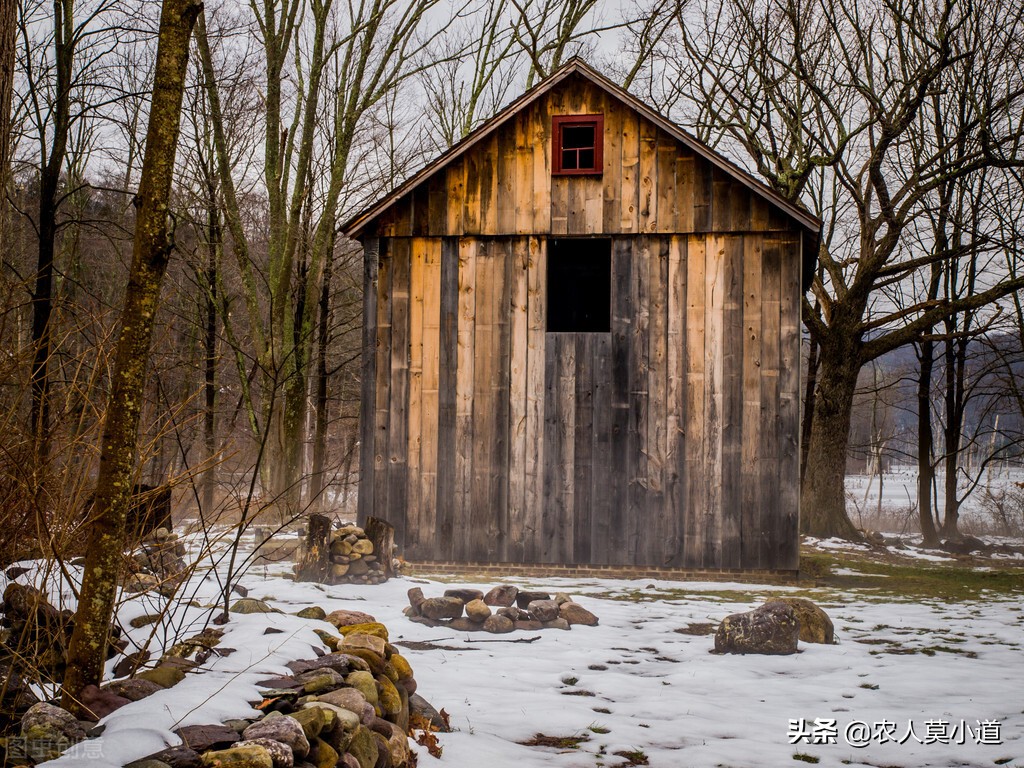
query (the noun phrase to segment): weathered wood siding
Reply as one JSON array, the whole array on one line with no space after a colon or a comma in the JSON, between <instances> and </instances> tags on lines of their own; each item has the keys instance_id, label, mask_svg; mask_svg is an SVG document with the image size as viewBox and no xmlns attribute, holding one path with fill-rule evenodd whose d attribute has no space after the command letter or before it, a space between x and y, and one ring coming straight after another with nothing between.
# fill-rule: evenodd
<instances>
[{"instance_id":1,"label":"weathered wood siding","mask_svg":"<svg viewBox=\"0 0 1024 768\"><path fill-rule=\"evenodd\" d=\"M400 199L367 228L367 234L385 237L541 235L660 234L794 230L796 225L787 215L735 178L699 156L607 92L580 78L571 79L520 111L503 126ZM604 113L604 168L602 176L551 176L551 117L557 114Z\"/></svg>"},{"instance_id":2,"label":"weathered wood siding","mask_svg":"<svg viewBox=\"0 0 1024 768\"><path fill-rule=\"evenodd\" d=\"M375 379L373 418L363 426L371 473L362 483L360 512L391 520L406 558L503 562L623 564L713 568L796 568L796 540L799 234L745 234L619 236L612 241L612 327L609 333L545 333L545 240L539 237L386 239L377 272L375 354L368 356Z\"/></svg>"},{"instance_id":3,"label":"weathered wood siding","mask_svg":"<svg viewBox=\"0 0 1024 768\"><path fill-rule=\"evenodd\" d=\"M368 260L359 517L374 515L394 523L398 544L408 559L723 568L796 569L797 563L800 226L761 196L685 147L607 92L582 80L571 80L526 107L488 138L426 180L370 224L363 236ZM602 236L612 238L610 333L546 333L546 245L548 236ZM552 114L604 113L604 173L599 177L552 177L549 170Z\"/></svg>"}]
</instances>

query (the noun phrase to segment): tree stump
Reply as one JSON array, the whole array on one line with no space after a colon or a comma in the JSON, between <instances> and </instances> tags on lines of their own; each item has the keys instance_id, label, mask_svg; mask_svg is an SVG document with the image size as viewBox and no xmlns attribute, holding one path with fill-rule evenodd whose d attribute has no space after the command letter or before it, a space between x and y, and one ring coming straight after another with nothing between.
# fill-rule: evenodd
<instances>
[{"instance_id":1,"label":"tree stump","mask_svg":"<svg viewBox=\"0 0 1024 768\"><path fill-rule=\"evenodd\" d=\"M331 521L326 515L313 514L308 517L308 530L304 552L297 570L297 579L305 581L325 581L329 571L329 552Z\"/></svg>"},{"instance_id":2,"label":"tree stump","mask_svg":"<svg viewBox=\"0 0 1024 768\"><path fill-rule=\"evenodd\" d=\"M364 527L367 538L373 543L374 551L377 556L377 560L381 565L385 578L390 578L395 574L392 565L395 554L394 527L382 519L369 516Z\"/></svg>"}]
</instances>

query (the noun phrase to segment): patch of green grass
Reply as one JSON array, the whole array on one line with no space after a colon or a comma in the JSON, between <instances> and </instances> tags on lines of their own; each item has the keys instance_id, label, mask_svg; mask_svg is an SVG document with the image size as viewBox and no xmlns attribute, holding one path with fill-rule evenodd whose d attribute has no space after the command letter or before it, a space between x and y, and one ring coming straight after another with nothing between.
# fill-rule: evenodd
<instances>
[{"instance_id":1,"label":"patch of green grass","mask_svg":"<svg viewBox=\"0 0 1024 768\"><path fill-rule=\"evenodd\" d=\"M561 749L578 749L580 744L590 740L589 734L582 734L570 736L551 736L540 733L536 733L534 737L528 740L518 743L525 746L545 747Z\"/></svg>"},{"instance_id":2,"label":"patch of green grass","mask_svg":"<svg viewBox=\"0 0 1024 768\"><path fill-rule=\"evenodd\" d=\"M895 596L911 599L934 598L947 602L971 602L982 596L988 601L1002 597L1019 597L1024 591L1024 570L1014 567L997 570L979 571L968 566L952 563L937 564L926 562L899 563L876 559L857 553L827 553L806 549L801 552L801 571L814 576L817 588L830 587L843 590L867 588L879 593L879 597L885 599ZM854 575L836 575L832 572L837 568L853 569L859 572Z\"/></svg>"},{"instance_id":3,"label":"patch of green grass","mask_svg":"<svg viewBox=\"0 0 1024 768\"><path fill-rule=\"evenodd\" d=\"M815 756L803 753L796 753L792 756L794 760L800 761L813 764L816 764L820 762L819 758Z\"/></svg>"},{"instance_id":4,"label":"patch of green grass","mask_svg":"<svg viewBox=\"0 0 1024 768\"><path fill-rule=\"evenodd\" d=\"M561 682L566 685L571 686L575 686L579 682L579 678L574 676L566 676L561 678Z\"/></svg>"},{"instance_id":5,"label":"patch of green grass","mask_svg":"<svg viewBox=\"0 0 1024 768\"><path fill-rule=\"evenodd\" d=\"M880 685L875 684L867 683L862 683L859 688L870 690L878 690Z\"/></svg>"},{"instance_id":6,"label":"patch of green grass","mask_svg":"<svg viewBox=\"0 0 1024 768\"><path fill-rule=\"evenodd\" d=\"M601 734L601 735L610 733L610 729L602 726L594 725L588 726L588 730L596 734Z\"/></svg>"},{"instance_id":7,"label":"patch of green grass","mask_svg":"<svg viewBox=\"0 0 1024 768\"><path fill-rule=\"evenodd\" d=\"M649 765L649 760L645 753L641 750L634 749L632 750L622 750L614 753L616 756L624 758L627 762L622 765L626 766L645 766Z\"/></svg>"}]
</instances>

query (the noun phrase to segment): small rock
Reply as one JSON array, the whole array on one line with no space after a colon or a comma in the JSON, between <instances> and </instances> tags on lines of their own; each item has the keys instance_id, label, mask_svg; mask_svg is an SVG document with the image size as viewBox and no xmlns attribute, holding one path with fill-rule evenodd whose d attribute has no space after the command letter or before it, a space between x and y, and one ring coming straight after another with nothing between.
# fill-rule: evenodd
<instances>
[{"instance_id":1,"label":"small rock","mask_svg":"<svg viewBox=\"0 0 1024 768\"><path fill-rule=\"evenodd\" d=\"M378 697L377 684L371 673L367 672L357 671L349 674L345 682L362 693L367 702L373 705L378 705Z\"/></svg>"},{"instance_id":2,"label":"small rock","mask_svg":"<svg viewBox=\"0 0 1024 768\"><path fill-rule=\"evenodd\" d=\"M185 678L185 673L182 669L172 666L161 665L153 669L147 670L137 675L137 679L147 680L156 684L163 688L171 688Z\"/></svg>"},{"instance_id":3,"label":"small rock","mask_svg":"<svg viewBox=\"0 0 1024 768\"><path fill-rule=\"evenodd\" d=\"M294 768L295 760L292 750L288 745L281 742L267 738L257 738L238 742L233 748L238 749L253 746L263 746L271 756L274 768Z\"/></svg>"},{"instance_id":4,"label":"small rock","mask_svg":"<svg viewBox=\"0 0 1024 768\"><path fill-rule=\"evenodd\" d=\"M202 757L202 765L206 768L274 768L273 758L270 753L263 745L253 744L247 746L205 753Z\"/></svg>"},{"instance_id":5,"label":"small rock","mask_svg":"<svg viewBox=\"0 0 1024 768\"><path fill-rule=\"evenodd\" d=\"M435 620L446 619L452 619L461 617L464 603L459 599L448 595L447 597L431 598L424 600L420 607L422 615L429 619Z\"/></svg>"},{"instance_id":6,"label":"small rock","mask_svg":"<svg viewBox=\"0 0 1024 768\"><path fill-rule=\"evenodd\" d=\"M368 650L384 658L386 647L386 642L383 638L363 633L353 633L345 637L339 648L340 652L344 653L351 649L357 650L362 649Z\"/></svg>"},{"instance_id":7,"label":"small rock","mask_svg":"<svg viewBox=\"0 0 1024 768\"><path fill-rule=\"evenodd\" d=\"M535 600L528 604L527 609L533 619L544 623L559 618L559 606L554 600L546 599Z\"/></svg>"},{"instance_id":8,"label":"small rock","mask_svg":"<svg viewBox=\"0 0 1024 768\"><path fill-rule=\"evenodd\" d=\"M792 608L784 603L768 603L748 612L735 614L726 617L719 626L715 636L715 653L725 653L783 655L796 653L800 629L800 624Z\"/></svg>"},{"instance_id":9,"label":"small rock","mask_svg":"<svg viewBox=\"0 0 1024 768\"><path fill-rule=\"evenodd\" d=\"M358 715L362 713L364 706L367 702L366 696L358 689L354 688L341 688L318 696L318 701L330 704L350 711Z\"/></svg>"},{"instance_id":10,"label":"small rock","mask_svg":"<svg viewBox=\"0 0 1024 768\"><path fill-rule=\"evenodd\" d=\"M409 703L410 713L418 716L430 722L433 729L437 731L446 733L452 730L446 725L444 719L436 709L428 701L418 694L412 694L409 698Z\"/></svg>"},{"instance_id":11,"label":"small rock","mask_svg":"<svg viewBox=\"0 0 1024 768\"><path fill-rule=\"evenodd\" d=\"M140 628L155 623L161 619L161 614L145 614L131 619L129 623L132 628Z\"/></svg>"},{"instance_id":12,"label":"small rock","mask_svg":"<svg viewBox=\"0 0 1024 768\"><path fill-rule=\"evenodd\" d=\"M517 587L513 585L497 585L487 592L483 599L488 606L502 607L512 606L519 591Z\"/></svg>"},{"instance_id":13,"label":"small rock","mask_svg":"<svg viewBox=\"0 0 1024 768\"><path fill-rule=\"evenodd\" d=\"M307 739L310 743L325 729L326 723L326 716L323 709L315 707L301 709L287 715L300 724Z\"/></svg>"},{"instance_id":14,"label":"small rock","mask_svg":"<svg viewBox=\"0 0 1024 768\"><path fill-rule=\"evenodd\" d=\"M514 630L523 631L536 631L542 629L544 625L540 622L535 620L518 620L514 622Z\"/></svg>"},{"instance_id":15,"label":"small rock","mask_svg":"<svg viewBox=\"0 0 1024 768\"><path fill-rule=\"evenodd\" d=\"M340 757L337 751L329 744L325 741L317 739L317 755L316 768L335 768L338 764Z\"/></svg>"},{"instance_id":16,"label":"small rock","mask_svg":"<svg viewBox=\"0 0 1024 768\"><path fill-rule=\"evenodd\" d=\"M392 681L384 675L380 675L376 679L379 690L379 704L386 716L396 716L402 711L402 698L398 690Z\"/></svg>"},{"instance_id":17,"label":"small rock","mask_svg":"<svg viewBox=\"0 0 1024 768\"><path fill-rule=\"evenodd\" d=\"M528 619L529 614L515 606L510 606L508 607L502 607L497 610L497 614L508 618L513 621Z\"/></svg>"},{"instance_id":18,"label":"small rock","mask_svg":"<svg viewBox=\"0 0 1024 768\"><path fill-rule=\"evenodd\" d=\"M368 539L358 539L352 546L352 552L362 555L369 555L373 553L373 543Z\"/></svg>"},{"instance_id":19,"label":"small rock","mask_svg":"<svg viewBox=\"0 0 1024 768\"><path fill-rule=\"evenodd\" d=\"M559 615L571 625L575 624L589 626L596 626L599 620L597 616L573 601L562 603L559 607Z\"/></svg>"},{"instance_id":20,"label":"small rock","mask_svg":"<svg viewBox=\"0 0 1024 768\"><path fill-rule=\"evenodd\" d=\"M138 701L164 688L154 682L140 678L132 678L134 679L116 680L106 684L103 688L118 696L124 697L130 701Z\"/></svg>"},{"instance_id":21,"label":"small rock","mask_svg":"<svg viewBox=\"0 0 1024 768\"><path fill-rule=\"evenodd\" d=\"M527 609L530 603L537 600L551 600L551 595L545 592L529 591L520 591L516 597L516 603L519 608Z\"/></svg>"},{"instance_id":22,"label":"small rock","mask_svg":"<svg viewBox=\"0 0 1024 768\"><path fill-rule=\"evenodd\" d=\"M76 718L69 712L59 707L44 702L40 702L30 707L21 719L21 736L29 740L43 742L48 741L53 742L56 747L59 743L63 744L58 751L62 751L72 744L85 738L85 730Z\"/></svg>"},{"instance_id":23,"label":"small rock","mask_svg":"<svg viewBox=\"0 0 1024 768\"><path fill-rule=\"evenodd\" d=\"M153 758L144 758L124 764L124 768L171 768L167 763Z\"/></svg>"},{"instance_id":24,"label":"small rock","mask_svg":"<svg viewBox=\"0 0 1024 768\"><path fill-rule=\"evenodd\" d=\"M484 631L497 634L512 632L515 628L513 620L503 615L496 614L489 617L484 621L483 626Z\"/></svg>"},{"instance_id":25,"label":"small rock","mask_svg":"<svg viewBox=\"0 0 1024 768\"><path fill-rule=\"evenodd\" d=\"M166 764L170 768L198 768L201 764L201 758L198 752L184 745L178 745L161 751L150 756L150 759L154 759Z\"/></svg>"},{"instance_id":26,"label":"small rock","mask_svg":"<svg viewBox=\"0 0 1024 768\"><path fill-rule=\"evenodd\" d=\"M554 600L559 606L565 603L572 602L572 598L565 593L556 593Z\"/></svg>"},{"instance_id":27,"label":"small rock","mask_svg":"<svg viewBox=\"0 0 1024 768\"><path fill-rule=\"evenodd\" d=\"M287 745L297 758L303 758L309 753L309 743L301 725L297 720L284 716L283 717L265 718L252 724L242 732L242 736L244 740L263 739L270 739Z\"/></svg>"},{"instance_id":28,"label":"small rock","mask_svg":"<svg viewBox=\"0 0 1024 768\"><path fill-rule=\"evenodd\" d=\"M215 747L227 747L239 741L239 734L233 729L221 724L210 724L206 725L191 725L180 728L174 732L182 741L185 746L198 752L205 752Z\"/></svg>"},{"instance_id":29,"label":"small rock","mask_svg":"<svg viewBox=\"0 0 1024 768\"><path fill-rule=\"evenodd\" d=\"M473 621L479 623L483 623L487 618L491 616L491 610L485 602L481 599L476 599L467 603L465 607L465 611L468 618Z\"/></svg>"},{"instance_id":30,"label":"small rock","mask_svg":"<svg viewBox=\"0 0 1024 768\"><path fill-rule=\"evenodd\" d=\"M344 684L344 677L334 669L326 668L327 669L316 670L299 675L298 678L302 683L302 691L306 694L317 694L338 688Z\"/></svg>"},{"instance_id":31,"label":"small rock","mask_svg":"<svg viewBox=\"0 0 1024 768\"><path fill-rule=\"evenodd\" d=\"M336 610L327 615L325 620L336 627L346 626L351 624L368 623L376 622L376 619L372 616L363 612L346 610Z\"/></svg>"},{"instance_id":32,"label":"small rock","mask_svg":"<svg viewBox=\"0 0 1024 768\"><path fill-rule=\"evenodd\" d=\"M414 615L420 615L420 608L425 599L422 589L418 587L415 587L408 590L407 594L409 601L409 603Z\"/></svg>"},{"instance_id":33,"label":"small rock","mask_svg":"<svg viewBox=\"0 0 1024 768\"><path fill-rule=\"evenodd\" d=\"M377 761L379 749L372 732L364 726L359 726L354 733L348 748L348 752L355 757L359 764L360 768L374 768Z\"/></svg>"},{"instance_id":34,"label":"small rock","mask_svg":"<svg viewBox=\"0 0 1024 768\"><path fill-rule=\"evenodd\" d=\"M800 624L799 640L808 643L834 644L834 626L827 614L818 606L810 600L803 598L780 596L769 598L765 604L780 603L788 605L792 608Z\"/></svg>"},{"instance_id":35,"label":"small rock","mask_svg":"<svg viewBox=\"0 0 1024 768\"><path fill-rule=\"evenodd\" d=\"M563 618L560 617L549 621L542 622L543 628L551 629L570 630L571 628L568 622Z\"/></svg>"},{"instance_id":36,"label":"small rock","mask_svg":"<svg viewBox=\"0 0 1024 768\"><path fill-rule=\"evenodd\" d=\"M467 617L458 617L447 622L447 626L456 631L473 632L481 629L481 625Z\"/></svg>"},{"instance_id":37,"label":"small rock","mask_svg":"<svg viewBox=\"0 0 1024 768\"><path fill-rule=\"evenodd\" d=\"M88 685L82 689L80 696L81 704L90 711L94 717L89 719L99 720L120 708L131 703L130 699L116 694L108 690L103 690L94 685Z\"/></svg>"},{"instance_id":38,"label":"small rock","mask_svg":"<svg viewBox=\"0 0 1024 768\"><path fill-rule=\"evenodd\" d=\"M280 613L281 611L272 607L264 601L252 598L243 598L238 600L230 606L230 612L244 614L267 613Z\"/></svg>"},{"instance_id":39,"label":"small rock","mask_svg":"<svg viewBox=\"0 0 1024 768\"><path fill-rule=\"evenodd\" d=\"M344 636L356 633L360 633L370 635L381 638L386 641L389 639L389 634L386 626L378 622L372 622L368 623L355 624L337 628L339 633Z\"/></svg>"},{"instance_id":40,"label":"small rock","mask_svg":"<svg viewBox=\"0 0 1024 768\"><path fill-rule=\"evenodd\" d=\"M323 608L316 606L310 606L299 611L295 615L300 618L315 620L324 620L327 615Z\"/></svg>"},{"instance_id":41,"label":"small rock","mask_svg":"<svg viewBox=\"0 0 1024 768\"><path fill-rule=\"evenodd\" d=\"M453 588L447 590L443 593L445 597L453 597L460 600L464 604L478 599L482 600L484 596L483 592L475 589L465 588Z\"/></svg>"}]
</instances>

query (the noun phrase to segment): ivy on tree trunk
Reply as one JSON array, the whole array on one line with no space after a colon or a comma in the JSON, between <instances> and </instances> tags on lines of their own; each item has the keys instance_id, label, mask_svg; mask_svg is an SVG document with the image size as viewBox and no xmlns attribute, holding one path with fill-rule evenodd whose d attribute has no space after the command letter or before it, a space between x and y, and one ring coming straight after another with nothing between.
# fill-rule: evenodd
<instances>
[{"instance_id":1,"label":"ivy on tree trunk","mask_svg":"<svg viewBox=\"0 0 1024 768\"><path fill-rule=\"evenodd\" d=\"M173 244L173 233L168 229L170 195L191 32L202 5L198 0L165 0L161 14L152 100L140 186L135 201L137 212L132 265L121 317L121 328L101 448L100 466L79 603L69 650L62 705L76 714L84 711L79 699L83 688L101 681L122 561L127 510L132 489L141 407L154 320L158 308L161 285Z\"/></svg>"}]
</instances>

